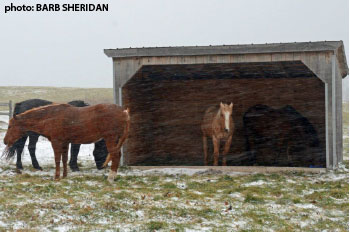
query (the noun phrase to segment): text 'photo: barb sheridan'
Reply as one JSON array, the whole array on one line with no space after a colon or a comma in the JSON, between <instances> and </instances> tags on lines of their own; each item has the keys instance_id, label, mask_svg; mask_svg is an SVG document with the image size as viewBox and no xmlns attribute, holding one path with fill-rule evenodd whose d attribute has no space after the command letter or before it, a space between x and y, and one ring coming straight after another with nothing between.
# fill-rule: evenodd
<instances>
[{"instance_id":1,"label":"text 'photo: barb sheridan'","mask_svg":"<svg viewBox=\"0 0 350 232\"><path fill-rule=\"evenodd\" d=\"M36 4L36 11L108 11L108 4Z\"/></svg>"}]
</instances>

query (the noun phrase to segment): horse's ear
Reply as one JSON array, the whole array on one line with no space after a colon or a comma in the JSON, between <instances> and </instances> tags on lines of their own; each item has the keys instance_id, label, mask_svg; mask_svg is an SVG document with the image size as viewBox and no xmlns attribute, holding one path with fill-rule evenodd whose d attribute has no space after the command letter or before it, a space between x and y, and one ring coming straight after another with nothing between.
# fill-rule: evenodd
<instances>
[{"instance_id":1,"label":"horse's ear","mask_svg":"<svg viewBox=\"0 0 350 232\"><path fill-rule=\"evenodd\" d=\"M223 103L221 101L220 103L220 107L224 107Z\"/></svg>"},{"instance_id":2,"label":"horse's ear","mask_svg":"<svg viewBox=\"0 0 350 232\"><path fill-rule=\"evenodd\" d=\"M229 106L232 110L233 107L233 103L231 101L231 104Z\"/></svg>"}]
</instances>

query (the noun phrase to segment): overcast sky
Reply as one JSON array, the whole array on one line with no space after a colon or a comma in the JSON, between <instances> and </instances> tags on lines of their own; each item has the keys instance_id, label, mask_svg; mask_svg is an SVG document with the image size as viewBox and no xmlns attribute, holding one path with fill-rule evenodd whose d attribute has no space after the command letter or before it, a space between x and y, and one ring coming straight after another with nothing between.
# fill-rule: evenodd
<instances>
[{"instance_id":1,"label":"overcast sky","mask_svg":"<svg viewBox=\"0 0 350 232\"><path fill-rule=\"evenodd\" d=\"M247 0L224 1L186 0L167 1L163 0L155 1L112 1L108 0L100 1L80 1L82 3L109 3L109 12L16 12L4 13L4 6L13 2L17 5L44 2L60 3L79 2L77 1L42 1L36 0L18 1L0 0L0 86L50 86L83 87L112 87L112 60L103 54L104 48L116 48L133 47L237 44L337 40L344 40L347 58L349 60L348 46L349 42L349 12L348 0Z\"/></svg>"}]
</instances>

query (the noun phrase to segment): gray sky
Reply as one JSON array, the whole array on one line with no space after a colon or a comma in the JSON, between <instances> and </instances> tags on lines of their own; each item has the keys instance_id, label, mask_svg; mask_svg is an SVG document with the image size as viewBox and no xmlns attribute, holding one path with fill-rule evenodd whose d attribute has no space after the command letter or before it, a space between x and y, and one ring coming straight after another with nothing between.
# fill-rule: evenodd
<instances>
[{"instance_id":1,"label":"gray sky","mask_svg":"<svg viewBox=\"0 0 350 232\"><path fill-rule=\"evenodd\" d=\"M64 3L70 3L79 1L44 1L36 0L18 1L2 0L0 6L0 85L37 86L98 87L112 87L112 61L104 55L103 48L113 48L159 46L207 45L312 41L337 40L344 40L348 61L349 27L349 11L348 0L245 0L225 1L185 0L167 1L163 0L153 1L97 1L91 0L87 3L100 2L109 4L109 12L16 12L4 13L4 6L13 2L17 4L33 4L41 2Z\"/></svg>"}]
</instances>

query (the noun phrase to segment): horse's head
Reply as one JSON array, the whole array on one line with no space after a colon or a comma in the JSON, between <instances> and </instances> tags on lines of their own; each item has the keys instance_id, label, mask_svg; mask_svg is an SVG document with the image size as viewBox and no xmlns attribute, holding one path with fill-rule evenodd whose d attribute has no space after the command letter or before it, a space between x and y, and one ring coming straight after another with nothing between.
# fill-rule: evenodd
<instances>
[{"instance_id":1,"label":"horse's head","mask_svg":"<svg viewBox=\"0 0 350 232\"><path fill-rule=\"evenodd\" d=\"M233 105L232 101L230 105L221 102L220 105L220 116L222 117L222 121L224 125L225 131L228 132L233 129L230 127L232 120L232 113Z\"/></svg>"},{"instance_id":2,"label":"horse's head","mask_svg":"<svg viewBox=\"0 0 350 232\"><path fill-rule=\"evenodd\" d=\"M16 141L25 135L25 132L20 124L20 122L15 116L11 119L10 119L8 128L6 134L4 138L4 144L8 146L8 147L12 147Z\"/></svg>"}]
</instances>

